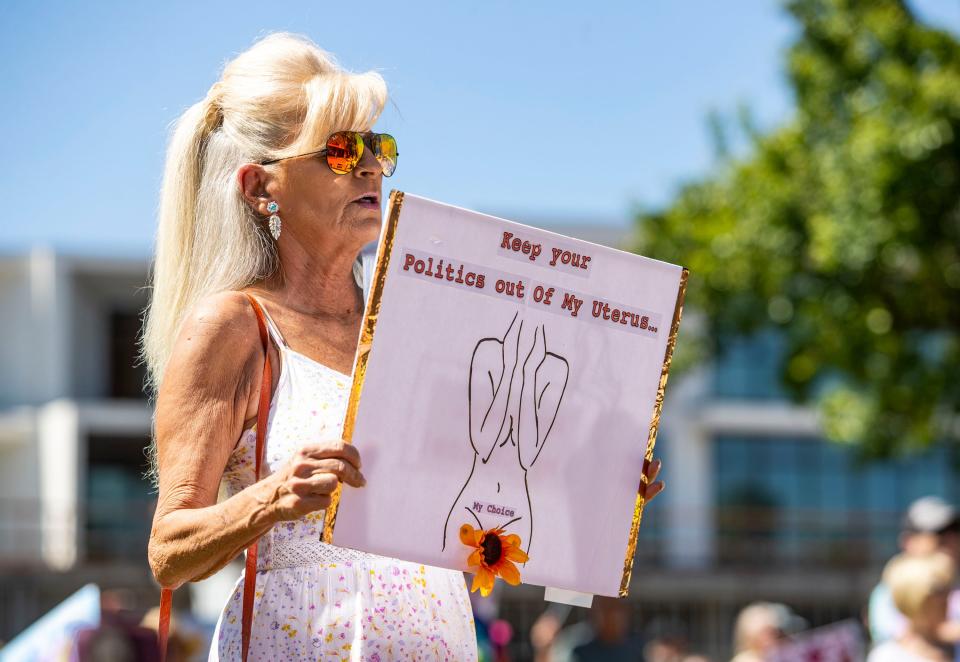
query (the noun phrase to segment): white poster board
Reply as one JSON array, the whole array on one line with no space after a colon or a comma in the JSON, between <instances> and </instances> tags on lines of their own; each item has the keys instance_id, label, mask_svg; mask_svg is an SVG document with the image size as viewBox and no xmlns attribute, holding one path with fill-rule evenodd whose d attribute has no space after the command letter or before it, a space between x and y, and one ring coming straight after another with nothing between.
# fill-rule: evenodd
<instances>
[{"instance_id":1,"label":"white poster board","mask_svg":"<svg viewBox=\"0 0 960 662\"><path fill-rule=\"evenodd\" d=\"M644 461L652 455L665 382L680 316L687 272L680 267L394 191L391 197L359 351L344 433L360 449L367 485L361 489L346 488L328 512L325 538L338 545L435 566L466 570L471 549L457 535L462 524L485 529L497 527L519 536L530 561L519 566L522 582L602 595L626 595L643 504L638 492Z\"/></svg>"}]
</instances>

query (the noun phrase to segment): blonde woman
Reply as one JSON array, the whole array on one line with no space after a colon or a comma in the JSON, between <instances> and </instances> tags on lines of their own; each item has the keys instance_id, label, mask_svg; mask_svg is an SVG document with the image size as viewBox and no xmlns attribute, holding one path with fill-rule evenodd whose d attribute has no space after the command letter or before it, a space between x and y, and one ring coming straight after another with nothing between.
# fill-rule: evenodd
<instances>
[{"instance_id":1,"label":"blonde woman","mask_svg":"<svg viewBox=\"0 0 960 662\"><path fill-rule=\"evenodd\" d=\"M249 660L325 659L333 653L349 659L476 659L476 640L467 592L462 574L334 547L319 542L325 508L338 484L363 487L362 464L357 450L341 441L341 428L364 305L360 248L377 238L381 226L382 178L396 167L396 143L389 135L369 132L387 100L385 84L377 73L348 74L308 39L274 33L231 61L203 100L189 108L178 121L169 146L160 205L152 299L145 328L144 353L156 394L155 431L159 498L149 545L149 561L160 584L171 588L214 573L260 537ZM254 302L262 308L268 321L273 384L261 481L254 476L255 425L264 361ZM241 579L220 616L210 660L241 659ZM660 481L647 488L650 499L662 488ZM229 498L216 501L222 480ZM652 482L660 465L656 461L648 473Z\"/></svg>"},{"instance_id":2,"label":"blonde woman","mask_svg":"<svg viewBox=\"0 0 960 662\"><path fill-rule=\"evenodd\" d=\"M789 633L802 629L801 619L787 606L779 603L756 602L748 605L739 612L734 626L734 642L736 653L730 662L762 662L785 641Z\"/></svg>"},{"instance_id":3,"label":"blonde woman","mask_svg":"<svg viewBox=\"0 0 960 662\"><path fill-rule=\"evenodd\" d=\"M927 554L901 554L893 558L884 569L883 581L889 588L896 608L908 621L902 634L896 639L885 642L873 649L868 658L868 662L946 662L954 658L953 646L943 642L941 637L947 618L948 597L956 576L956 571L953 560L946 554L940 551Z\"/></svg>"}]
</instances>

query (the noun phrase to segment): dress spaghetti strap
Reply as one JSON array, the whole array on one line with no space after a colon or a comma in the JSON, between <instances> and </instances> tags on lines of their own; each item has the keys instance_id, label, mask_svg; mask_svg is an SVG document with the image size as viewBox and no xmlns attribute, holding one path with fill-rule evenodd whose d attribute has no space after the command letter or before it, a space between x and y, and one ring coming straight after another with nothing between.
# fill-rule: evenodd
<instances>
[{"instance_id":1,"label":"dress spaghetti strap","mask_svg":"<svg viewBox=\"0 0 960 662\"><path fill-rule=\"evenodd\" d=\"M273 320L262 301L257 297L252 297L256 300L265 316L269 330L277 342L277 344L283 347L289 347L275 322Z\"/></svg>"}]
</instances>

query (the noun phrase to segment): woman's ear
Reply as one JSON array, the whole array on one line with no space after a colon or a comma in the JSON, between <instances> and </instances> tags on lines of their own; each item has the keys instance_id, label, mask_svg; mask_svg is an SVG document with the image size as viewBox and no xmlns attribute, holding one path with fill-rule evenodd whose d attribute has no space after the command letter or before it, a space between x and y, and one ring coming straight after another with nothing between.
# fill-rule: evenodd
<instances>
[{"instance_id":1,"label":"woman's ear","mask_svg":"<svg viewBox=\"0 0 960 662\"><path fill-rule=\"evenodd\" d=\"M237 181L242 195L252 209L262 216L269 216L270 212L267 209L267 205L270 201L276 199L271 195L271 191L276 185L276 178L259 164L247 163L240 167L237 172Z\"/></svg>"}]
</instances>

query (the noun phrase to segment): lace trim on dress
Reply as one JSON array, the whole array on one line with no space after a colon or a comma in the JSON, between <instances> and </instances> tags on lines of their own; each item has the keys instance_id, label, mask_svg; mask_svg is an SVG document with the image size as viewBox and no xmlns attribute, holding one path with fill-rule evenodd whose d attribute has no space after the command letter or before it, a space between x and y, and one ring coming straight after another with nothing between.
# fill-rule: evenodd
<instances>
[{"instance_id":1,"label":"lace trim on dress","mask_svg":"<svg viewBox=\"0 0 960 662\"><path fill-rule=\"evenodd\" d=\"M384 557L352 549L339 547L318 541L307 542L303 539L291 544L286 544L275 542L271 547L270 559L265 566L257 569L264 570L321 565L362 561L383 561Z\"/></svg>"}]
</instances>

